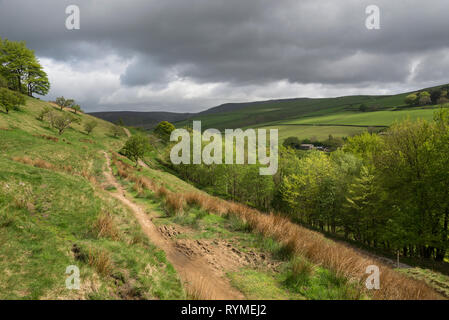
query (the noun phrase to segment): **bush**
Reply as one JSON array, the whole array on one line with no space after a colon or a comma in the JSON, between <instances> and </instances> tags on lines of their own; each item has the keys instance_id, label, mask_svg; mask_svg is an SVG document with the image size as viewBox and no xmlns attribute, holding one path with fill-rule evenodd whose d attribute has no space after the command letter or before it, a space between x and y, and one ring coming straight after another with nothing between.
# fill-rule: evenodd
<instances>
[{"instance_id":1,"label":"bush","mask_svg":"<svg viewBox=\"0 0 449 320\"><path fill-rule=\"evenodd\" d=\"M91 120L93 121L89 121L85 123L84 128L87 134L89 135L98 124L95 120Z\"/></svg>"},{"instance_id":2,"label":"bush","mask_svg":"<svg viewBox=\"0 0 449 320\"><path fill-rule=\"evenodd\" d=\"M156 134L163 139L163 140L168 141L173 130L174 131L175 130L175 126L169 122L165 121L163 121L159 123L154 130L155 135Z\"/></svg>"},{"instance_id":3,"label":"bush","mask_svg":"<svg viewBox=\"0 0 449 320\"><path fill-rule=\"evenodd\" d=\"M46 106L46 107L43 108L39 113L37 117L38 120L43 121L46 115L47 115L51 112L51 108L50 108Z\"/></svg>"},{"instance_id":4,"label":"bush","mask_svg":"<svg viewBox=\"0 0 449 320\"><path fill-rule=\"evenodd\" d=\"M14 109L14 110L18 110L20 105L25 105L26 101L22 94L10 90L6 88L0 88L0 106L4 106L3 107L6 113L9 113L9 110Z\"/></svg>"},{"instance_id":5,"label":"bush","mask_svg":"<svg viewBox=\"0 0 449 320\"><path fill-rule=\"evenodd\" d=\"M288 147L296 149L299 149L301 144L301 143L297 137L289 137L283 141L283 146L287 148Z\"/></svg>"},{"instance_id":6,"label":"bush","mask_svg":"<svg viewBox=\"0 0 449 320\"><path fill-rule=\"evenodd\" d=\"M138 161L139 159L143 158L144 155L146 151L150 149L150 146L148 140L145 136L140 135L136 135L131 137L130 137L125 144L125 146L121 149L120 153L129 158L130 160L135 161L137 167Z\"/></svg>"}]
</instances>

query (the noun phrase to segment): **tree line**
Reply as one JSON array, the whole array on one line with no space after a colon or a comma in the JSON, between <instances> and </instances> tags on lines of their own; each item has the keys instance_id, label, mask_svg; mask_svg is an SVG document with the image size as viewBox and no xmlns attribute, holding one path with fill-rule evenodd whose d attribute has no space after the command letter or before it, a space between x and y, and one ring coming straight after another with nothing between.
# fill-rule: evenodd
<instances>
[{"instance_id":1,"label":"tree line","mask_svg":"<svg viewBox=\"0 0 449 320\"><path fill-rule=\"evenodd\" d=\"M380 134L367 132L347 139L342 147L331 153L315 151L301 151L288 147L280 146L279 169L275 176L259 176L258 165L171 165L181 177L208 191L229 199L247 204L266 211L277 211L290 216L292 220L311 228L334 234L370 247L392 252L400 251L403 256L426 258L442 261L446 255L449 243L449 110L443 108L436 112L434 121L416 120L405 120L395 124ZM164 159L170 165L168 158L169 145Z\"/></svg>"}]
</instances>

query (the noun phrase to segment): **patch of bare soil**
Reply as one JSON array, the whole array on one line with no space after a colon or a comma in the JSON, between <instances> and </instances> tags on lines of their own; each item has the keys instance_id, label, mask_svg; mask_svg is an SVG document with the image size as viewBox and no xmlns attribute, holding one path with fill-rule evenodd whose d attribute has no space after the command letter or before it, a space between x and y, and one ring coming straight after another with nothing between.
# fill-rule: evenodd
<instances>
[{"instance_id":1,"label":"patch of bare soil","mask_svg":"<svg viewBox=\"0 0 449 320\"><path fill-rule=\"evenodd\" d=\"M272 260L267 254L254 251L255 250L244 251L233 245L230 241L214 239L213 240L205 239L198 240L190 239L177 239L177 236L184 233L172 225L164 225L158 228L158 229L165 239L171 239L176 249L190 259L200 257L206 260L208 264L212 267L216 274L223 277L227 271L236 271L243 267L257 267L264 266L275 271L280 263Z\"/></svg>"}]
</instances>

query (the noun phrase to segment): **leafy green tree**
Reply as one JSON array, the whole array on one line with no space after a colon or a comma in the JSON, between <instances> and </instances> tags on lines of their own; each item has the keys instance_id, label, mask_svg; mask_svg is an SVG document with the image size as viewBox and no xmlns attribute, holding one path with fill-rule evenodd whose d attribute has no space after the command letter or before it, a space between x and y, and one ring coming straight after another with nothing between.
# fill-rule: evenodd
<instances>
[{"instance_id":1,"label":"leafy green tree","mask_svg":"<svg viewBox=\"0 0 449 320\"><path fill-rule=\"evenodd\" d=\"M415 106L419 102L419 98L417 94L412 94L408 95L405 99L405 103L410 106Z\"/></svg>"},{"instance_id":2,"label":"leafy green tree","mask_svg":"<svg viewBox=\"0 0 449 320\"><path fill-rule=\"evenodd\" d=\"M70 127L72 123L78 123L81 121L80 120L72 115L72 114L64 112L64 113L58 115L54 115L52 119L52 125L58 130L58 134L61 135L66 129Z\"/></svg>"},{"instance_id":3,"label":"leafy green tree","mask_svg":"<svg viewBox=\"0 0 449 320\"><path fill-rule=\"evenodd\" d=\"M55 101L58 106L59 106L61 111L65 108L72 108L75 103L76 102L72 99L66 99L62 96L57 98L56 99Z\"/></svg>"},{"instance_id":4,"label":"leafy green tree","mask_svg":"<svg viewBox=\"0 0 449 320\"><path fill-rule=\"evenodd\" d=\"M297 137L289 137L285 139L283 143L283 146L287 148L288 147L296 149L299 149L301 144L301 143Z\"/></svg>"},{"instance_id":5,"label":"leafy green tree","mask_svg":"<svg viewBox=\"0 0 449 320\"><path fill-rule=\"evenodd\" d=\"M0 88L0 104L4 109L6 113L9 113L9 110L14 109L18 110L19 106L20 106L25 104L26 102L25 98L19 93L10 90L5 88Z\"/></svg>"},{"instance_id":6,"label":"leafy green tree","mask_svg":"<svg viewBox=\"0 0 449 320\"><path fill-rule=\"evenodd\" d=\"M40 95L47 95L50 89L50 83L47 74L44 72L42 67L37 60L31 63L28 67L27 76L25 80L25 84L27 85L28 95L33 97L33 93Z\"/></svg>"},{"instance_id":7,"label":"leafy green tree","mask_svg":"<svg viewBox=\"0 0 449 320\"><path fill-rule=\"evenodd\" d=\"M77 114L77 112L81 112L81 107L77 104L73 104L71 107L74 111L75 114Z\"/></svg>"},{"instance_id":8,"label":"leafy green tree","mask_svg":"<svg viewBox=\"0 0 449 320\"><path fill-rule=\"evenodd\" d=\"M426 91L424 91L419 93L419 100L418 104L422 106L424 105L428 105L432 102L430 93Z\"/></svg>"},{"instance_id":9,"label":"leafy green tree","mask_svg":"<svg viewBox=\"0 0 449 320\"><path fill-rule=\"evenodd\" d=\"M26 77L29 65L31 64L34 58L34 53L26 47L25 42L16 42L5 39L0 47L0 64L3 70L3 74L8 76L8 80L13 84L13 88L17 91L22 92L22 88L23 82Z\"/></svg>"},{"instance_id":10,"label":"leafy green tree","mask_svg":"<svg viewBox=\"0 0 449 320\"><path fill-rule=\"evenodd\" d=\"M22 93L26 93L31 96L35 93L42 95L44 95L48 93L50 86L47 75L43 70L33 51L27 48L25 42L19 42L9 41L8 39L2 40L0 37L0 74L6 79L8 87Z\"/></svg>"},{"instance_id":11,"label":"leafy green tree","mask_svg":"<svg viewBox=\"0 0 449 320\"><path fill-rule=\"evenodd\" d=\"M8 83L5 77L4 77L0 75L0 88L6 88L8 87Z\"/></svg>"},{"instance_id":12,"label":"leafy green tree","mask_svg":"<svg viewBox=\"0 0 449 320\"><path fill-rule=\"evenodd\" d=\"M431 90L430 96L432 104L437 104L438 102L438 101L442 95L442 93L441 89L436 89L432 91Z\"/></svg>"},{"instance_id":13,"label":"leafy green tree","mask_svg":"<svg viewBox=\"0 0 449 320\"><path fill-rule=\"evenodd\" d=\"M365 104L361 104L359 108L359 111L364 112L368 111L368 106Z\"/></svg>"},{"instance_id":14,"label":"leafy green tree","mask_svg":"<svg viewBox=\"0 0 449 320\"><path fill-rule=\"evenodd\" d=\"M145 154L145 152L149 150L150 148L149 142L148 138L142 135L134 135L129 138L126 142L124 146L120 151L120 153L127 157L132 161L135 161L137 167L139 159L142 159Z\"/></svg>"},{"instance_id":15,"label":"leafy green tree","mask_svg":"<svg viewBox=\"0 0 449 320\"><path fill-rule=\"evenodd\" d=\"M379 241L384 239L382 236L386 228L387 217L384 214L391 212L380 207L381 201L380 190L376 184L375 175L372 167L363 166L360 173L360 177L356 178L353 183L349 186L342 216L342 224L344 228L345 238L348 238L349 233L353 235L355 240L362 242L374 247L377 247Z\"/></svg>"},{"instance_id":16,"label":"leafy green tree","mask_svg":"<svg viewBox=\"0 0 449 320\"><path fill-rule=\"evenodd\" d=\"M112 125L110 129L110 131L113 136L113 137L117 137L123 134L123 130L120 126L116 125Z\"/></svg>"},{"instance_id":17,"label":"leafy green tree","mask_svg":"<svg viewBox=\"0 0 449 320\"><path fill-rule=\"evenodd\" d=\"M89 121L84 124L84 128L86 132L88 135L97 127L98 123L98 122L94 120L90 120L92 121Z\"/></svg>"},{"instance_id":18,"label":"leafy green tree","mask_svg":"<svg viewBox=\"0 0 449 320\"><path fill-rule=\"evenodd\" d=\"M393 223L398 226L397 233L392 235L396 240L397 246L407 248L407 252L415 252L423 258L436 257L437 252L446 252L447 246L447 238L443 238L448 226L444 222L448 209L447 201L441 200L448 196L447 169L448 162L447 158L448 124L446 116L443 112L439 125L422 120L415 121L407 120L392 126L385 137L382 152L378 152L374 157L374 161L379 177L388 197L389 205L395 213Z\"/></svg>"},{"instance_id":19,"label":"leafy green tree","mask_svg":"<svg viewBox=\"0 0 449 320\"><path fill-rule=\"evenodd\" d=\"M169 140L171 133L175 130L175 126L171 123L167 121L163 121L159 123L154 130L155 134L156 134L164 140L166 141Z\"/></svg>"}]
</instances>

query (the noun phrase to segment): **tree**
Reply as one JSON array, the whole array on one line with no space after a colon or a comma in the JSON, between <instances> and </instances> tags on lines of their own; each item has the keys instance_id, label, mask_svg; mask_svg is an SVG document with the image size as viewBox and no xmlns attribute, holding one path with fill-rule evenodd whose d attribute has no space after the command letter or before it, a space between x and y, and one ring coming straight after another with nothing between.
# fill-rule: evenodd
<instances>
[{"instance_id":1,"label":"tree","mask_svg":"<svg viewBox=\"0 0 449 320\"><path fill-rule=\"evenodd\" d=\"M359 111L364 112L368 111L368 108L366 104L361 104L359 108Z\"/></svg>"},{"instance_id":2,"label":"tree","mask_svg":"<svg viewBox=\"0 0 449 320\"><path fill-rule=\"evenodd\" d=\"M140 135L134 135L129 138L126 142L124 146L120 151L120 153L129 158L130 160L135 161L137 167L139 159L143 158L143 157L145 153L150 147L149 142L147 137Z\"/></svg>"},{"instance_id":3,"label":"tree","mask_svg":"<svg viewBox=\"0 0 449 320\"><path fill-rule=\"evenodd\" d=\"M449 112L445 109L437 116L437 122L428 122L424 120L413 121L409 120L393 125L383 139L384 143L381 152L377 152L374 157L374 163L390 207L394 215L391 224L395 226L395 232L392 236L396 243L398 248L407 248L407 252L415 252L423 258L440 258L446 252L448 245L447 237L449 214L449 205L447 201L449 187L448 183L449 177L447 170L449 160L447 156L449 132Z\"/></svg>"},{"instance_id":4,"label":"tree","mask_svg":"<svg viewBox=\"0 0 449 320\"><path fill-rule=\"evenodd\" d=\"M68 128L69 128L72 123L80 123L79 119L68 113L64 113L60 115L55 115L52 121L55 128L58 129L58 134L60 135Z\"/></svg>"},{"instance_id":5,"label":"tree","mask_svg":"<svg viewBox=\"0 0 449 320\"><path fill-rule=\"evenodd\" d=\"M417 104L419 100L419 98L417 94L412 94L408 95L405 99L405 103L410 106L413 106Z\"/></svg>"},{"instance_id":6,"label":"tree","mask_svg":"<svg viewBox=\"0 0 449 320\"><path fill-rule=\"evenodd\" d=\"M29 66L27 71L28 73L25 82L27 86L28 95L32 97L34 93L41 95L45 95L49 92L50 88L50 84L46 73L44 72L42 67L36 59Z\"/></svg>"},{"instance_id":7,"label":"tree","mask_svg":"<svg viewBox=\"0 0 449 320\"><path fill-rule=\"evenodd\" d=\"M5 77L4 77L0 75L0 88L6 88L8 87L8 83Z\"/></svg>"},{"instance_id":8,"label":"tree","mask_svg":"<svg viewBox=\"0 0 449 320\"><path fill-rule=\"evenodd\" d=\"M89 121L85 123L84 128L87 134L89 135L98 124L97 121L93 120L92 120L90 121Z\"/></svg>"},{"instance_id":9,"label":"tree","mask_svg":"<svg viewBox=\"0 0 449 320\"><path fill-rule=\"evenodd\" d=\"M437 102L437 104L442 105L449 103L449 99L446 97L440 97Z\"/></svg>"},{"instance_id":10,"label":"tree","mask_svg":"<svg viewBox=\"0 0 449 320\"><path fill-rule=\"evenodd\" d=\"M30 50L26 47L25 42L16 42L5 39L0 47L0 65L2 66L3 72L2 73L8 77L9 82L13 84L13 89L22 93L23 89L23 83L26 78L28 72L28 68L35 58L34 56L34 52Z\"/></svg>"},{"instance_id":11,"label":"tree","mask_svg":"<svg viewBox=\"0 0 449 320\"><path fill-rule=\"evenodd\" d=\"M19 110L19 107L26 104L26 100L24 96L21 93L17 92L13 91L15 92L12 92L12 101L13 109L15 110Z\"/></svg>"},{"instance_id":12,"label":"tree","mask_svg":"<svg viewBox=\"0 0 449 320\"><path fill-rule=\"evenodd\" d=\"M77 112L81 112L81 107L77 104L73 104L71 107L74 111L75 114L77 114Z\"/></svg>"},{"instance_id":13,"label":"tree","mask_svg":"<svg viewBox=\"0 0 449 320\"><path fill-rule=\"evenodd\" d=\"M430 93L426 92L428 91L424 91L419 93L419 100L418 104L422 106L424 105L428 105L432 102Z\"/></svg>"},{"instance_id":14,"label":"tree","mask_svg":"<svg viewBox=\"0 0 449 320\"><path fill-rule=\"evenodd\" d=\"M72 99L66 99L62 96L57 98L56 98L55 102L60 108L62 112L63 108L71 108L75 103L76 102Z\"/></svg>"},{"instance_id":15,"label":"tree","mask_svg":"<svg viewBox=\"0 0 449 320\"><path fill-rule=\"evenodd\" d=\"M159 123L154 130L154 134L155 133L164 140L169 140L170 136L172 131L175 130L175 126L171 123L166 121L163 121Z\"/></svg>"},{"instance_id":16,"label":"tree","mask_svg":"<svg viewBox=\"0 0 449 320\"><path fill-rule=\"evenodd\" d=\"M438 89L431 91L430 96L432 104L437 104L439 99L440 99L441 95L442 94L441 89Z\"/></svg>"},{"instance_id":17,"label":"tree","mask_svg":"<svg viewBox=\"0 0 449 320\"><path fill-rule=\"evenodd\" d=\"M18 109L19 106L25 104L25 98L19 93L10 90L5 88L0 88L0 105L4 108L6 113L9 113L9 110L14 109Z\"/></svg>"},{"instance_id":18,"label":"tree","mask_svg":"<svg viewBox=\"0 0 449 320\"><path fill-rule=\"evenodd\" d=\"M116 137L121 136L119 135L123 134L123 129L120 127L116 125L112 125L110 131L113 136Z\"/></svg>"},{"instance_id":19,"label":"tree","mask_svg":"<svg viewBox=\"0 0 449 320\"><path fill-rule=\"evenodd\" d=\"M289 137L285 139L283 143L283 146L287 148L288 147L296 149L299 149L301 144L301 143L297 137Z\"/></svg>"}]
</instances>

